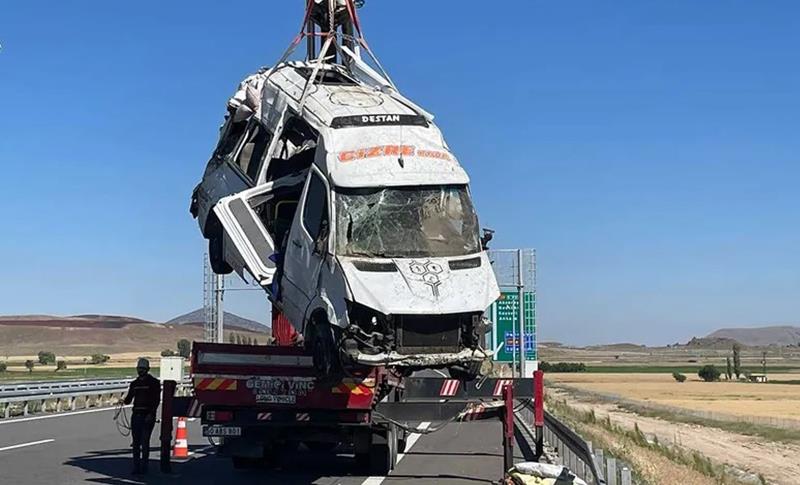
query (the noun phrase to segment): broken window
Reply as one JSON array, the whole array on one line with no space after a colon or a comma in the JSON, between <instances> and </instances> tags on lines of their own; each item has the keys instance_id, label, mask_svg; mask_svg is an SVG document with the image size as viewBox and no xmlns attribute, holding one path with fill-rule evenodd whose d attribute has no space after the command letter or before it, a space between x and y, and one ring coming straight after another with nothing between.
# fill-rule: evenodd
<instances>
[{"instance_id":1,"label":"broken window","mask_svg":"<svg viewBox=\"0 0 800 485\"><path fill-rule=\"evenodd\" d=\"M303 224L314 242L318 240L325 229L328 225L328 214L327 193L325 185L320 176L316 173L311 173L310 180L303 210Z\"/></svg>"},{"instance_id":2,"label":"broken window","mask_svg":"<svg viewBox=\"0 0 800 485\"><path fill-rule=\"evenodd\" d=\"M254 181L256 180L272 137L271 133L258 122L252 121L251 128L248 133L247 140L240 150L237 158L236 163L249 178Z\"/></svg>"},{"instance_id":3,"label":"broken window","mask_svg":"<svg viewBox=\"0 0 800 485\"><path fill-rule=\"evenodd\" d=\"M266 180L271 181L308 168L313 162L317 144L318 134L306 121L296 116L290 116L286 122L277 143L276 156L272 158L267 169Z\"/></svg>"},{"instance_id":4,"label":"broken window","mask_svg":"<svg viewBox=\"0 0 800 485\"><path fill-rule=\"evenodd\" d=\"M357 189L336 189L336 209L337 217L336 238L337 250L341 255L398 258L433 257L448 257L472 254L480 251L477 217L466 185L453 186L408 187Z\"/></svg>"},{"instance_id":5,"label":"broken window","mask_svg":"<svg viewBox=\"0 0 800 485\"><path fill-rule=\"evenodd\" d=\"M244 133L247 126L247 121L242 121L234 122L232 117L229 115L223 127L218 146L215 152L215 156L223 159L232 156L238 145Z\"/></svg>"}]
</instances>

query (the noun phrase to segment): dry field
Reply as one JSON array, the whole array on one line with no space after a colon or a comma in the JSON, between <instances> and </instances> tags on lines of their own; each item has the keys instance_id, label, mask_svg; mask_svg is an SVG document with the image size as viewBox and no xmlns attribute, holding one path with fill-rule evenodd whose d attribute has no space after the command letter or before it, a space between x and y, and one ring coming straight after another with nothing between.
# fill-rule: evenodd
<instances>
[{"instance_id":1,"label":"dry field","mask_svg":"<svg viewBox=\"0 0 800 485\"><path fill-rule=\"evenodd\" d=\"M579 348L543 343L539 348L541 360L552 362L581 362L590 367L603 366L661 367L684 366L699 366L712 363L719 368L725 368L725 358L733 356L730 348L689 347L685 346L667 347L648 347L630 344L622 344ZM742 367L758 368L761 366L762 352L766 352L767 366L796 367L800 372L800 347L744 347L741 353Z\"/></svg>"},{"instance_id":2,"label":"dry field","mask_svg":"<svg viewBox=\"0 0 800 485\"><path fill-rule=\"evenodd\" d=\"M168 348L175 349L177 341L184 338L190 340L202 340L204 331L201 326L187 325L139 324L126 326L119 328L26 327L0 324L0 361L9 360L18 360L18 356L34 356L41 350L54 352L59 357L67 356L67 361L89 356L94 353L112 354L129 353L143 353L159 355L160 351ZM260 343L266 343L268 335L236 330L236 333L258 339Z\"/></svg>"},{"instance_id":3,"label":"dry field","mask_svg":"<svg viewBox=\"0 0 800 485\"><path fill-rule=\"evenodd\" d=\"M668 421L657 418L644 416L618 408L613 402L601 403L586 401L560 389L550 389L550 397L568 402L570 407L585 412L592 411L599 420L609 419L612 424L631 431L636 427L649 437L656 436L661 444L675 445L682 449L695 450L717 464L725 464L736 470L765 477L766 483L784 485L796 485L800 470L800 445L796 442L777 442L758 436L749 436L710 427ZM623 455L648 478L650 483L680 484L687 483L709 483L706 476L701 479L674 476L678 472L687 473L683 469L659 455L647 454L635 446L630 446L616 437L609 437L603 446ZM608 432L598 425L583 425L591 428L592 434ZM756 480L748 483L760 483Z\"/></svg>"},{"instance_id":4,"label":"dry field","mask_svg":"<svg viewBox=\"0 0 800 485\"><path fill-rule=\"evenodd\" d=\"M612 374L592 373L551 373L546 376L550 381L593 392L618 395L633 400L692 409L745 416L754 416L800 420L800 385L733 382L720 382L708 383L700 381L697 376L687 376L688 380L683 383L678 383L668 374L650 374L616 373ZM775 374L768 377L783 380L800 379L800 374Z\"/></svg>"},{"instance_id":5,"label":"dry field","mask_svg":"<svg viewBox=\"0 0 800 485\"><path fill-rule=\"evenodd\" d=\"M178 339L203 340L203 328L195 326L174 326L143 324L127 326L123 328L90 328L14 327L0 324L0 361L7 365L7 372L0 372L0 381L42 379L65 379L86 377L103 378L114 378L132 374L138 357L148 357L153 367L159 366L161 350L167 349L176 350ZM39 365L37 351L49 351L55 353L57 360L64 360L67 364L67 371L56 372L56 365ZM235 330L236 334L256 339L260 345L267 344L270 336L266 334ZM92 353L102 353L112 357L106 364L96 365L89 363ZM29 372L24 366L26 359L36 362L33 372Z\"/></svg>"}]
</instances>

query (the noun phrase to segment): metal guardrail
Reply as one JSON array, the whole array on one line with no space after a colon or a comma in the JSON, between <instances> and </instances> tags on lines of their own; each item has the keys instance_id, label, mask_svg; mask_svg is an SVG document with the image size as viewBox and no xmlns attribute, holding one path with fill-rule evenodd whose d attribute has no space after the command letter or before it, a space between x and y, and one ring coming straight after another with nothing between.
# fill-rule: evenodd
<instances>
[{"instance_id":1,"label":"metal guardrail","mask_svg":"<svg viewBox=\"0 0 800 485\"><path fill-rule=\"evenodd\" d=\"M597 485L603 485L607 484L601 468L596 462L590 445L567 426L561 422L551 414L544 411L544 442L558 453L562 465L579 477L590 483ZM536 436L530 424L534 422L534 411L532 403L528 403L517 410L516 415L518 427L524 431L523 437L531 443Z\"/></svg>"},{"instance_id":2,"label":"metal guardrail","mask_svg":"<svg viewBox=\"0 0 800 485\"><path fill-rule=\"evenodd\" d=\"M84 409L91 407L101 407L113 404L115 397L121 398L127 390L132 378L124 379L48 382L34 382L0 386L0 419L10 419L14 413L25 416L37 410L44 411L48 402L54 403L52 411L57 412L78 410L78 398L83 398L82 405ZM192 382L187 379L179 385L180 392L186 393Z\"/></svg>"},{"instance_id":3,"label":"metal guardrail","mask_svg":"<svg viewBox=\"0 0 800 485\"><path fill-rule=\"evenodd\" d=\"M96 397L93 407L111 405L114 397L121 397L128 388L128 384L121 386L88 390L37 394L18 396L0 397L0 418L9 419L15 412L25 416L37 410L46 411L46 402L56 402L52 411L59 412L67 410L75 411L78 406L78 398L83 398L83 408L88 410L92 403L92 398Z\"/></svg>"},{"instance_id":4,"label":"metal guardrail","mask_svg":"<svg viewBox=\"0 0 800 485\"><path fill-rule=\"evenodd\" d=\"M596 462L591 446L582 438L551 414L545 411L545 418L544 435L545 441L557 451L564 465L580 477L597 485L607 483L601 468Z\"/></svg>"},{"instance_id":5,"label":"metal guardrail","mask_svg":"<svg viewBox=\"0 0 800 485\"><path fill-rule=\"evenodd\" d=\"M115 390L121 387L127 387L133 377L129 378L100 380L43 381L35 382L27 382L12 384L0 385L0 402L7 398L46 395L69 394L74 392Z\"/></svg>"}]
</instances>

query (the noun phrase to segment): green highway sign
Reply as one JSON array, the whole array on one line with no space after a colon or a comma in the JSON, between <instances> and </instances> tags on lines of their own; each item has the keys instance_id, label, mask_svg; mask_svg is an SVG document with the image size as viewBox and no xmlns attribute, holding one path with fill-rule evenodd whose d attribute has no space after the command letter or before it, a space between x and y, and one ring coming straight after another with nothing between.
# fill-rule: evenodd
<instances>
[{"instance_id":1,"label":"green highway sign","mask_svg":"<svg viewBox=\"0 0 800 485\"><path fill-rule=\"evenodd\" d=\"M519 295L517 291L502 291L499 299L490 307L489 316L494 323L492 335L494 340L492 348L497 350L493 360L504 362L512 362L516 352L516 360L519 360ZM537 360L536 322L535 315L535 294L531 292L524 292L524 303L523 308L525 319L524 343L526 360Z\"/></svg>"}]
</instances>

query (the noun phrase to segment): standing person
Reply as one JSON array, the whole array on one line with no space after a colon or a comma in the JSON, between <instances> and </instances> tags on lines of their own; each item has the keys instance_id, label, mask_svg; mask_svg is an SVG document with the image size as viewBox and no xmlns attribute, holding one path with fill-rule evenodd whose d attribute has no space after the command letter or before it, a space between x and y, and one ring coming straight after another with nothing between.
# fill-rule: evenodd
<instances>
[{"instance_id":1,"label":"standing person","mask_svg":"<svg viewBox=\"0 0 800 485\"><path fill-rule=\"evenodd\" d=\"M131 382L129 389L124 399L125 405L133 403L133 411L131 419L131 428L133 455L133 474L141 474L147 472L149 458L150 438L156 421L156 412L160 402L160 381L149 374L150 366L149 361L144 358L140 358L137 363L137 378Z\"/></svg>"}]
</instances>

